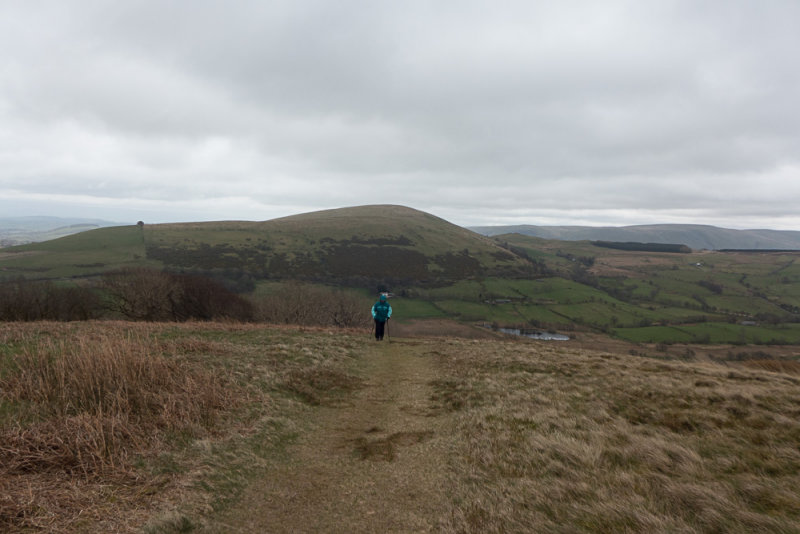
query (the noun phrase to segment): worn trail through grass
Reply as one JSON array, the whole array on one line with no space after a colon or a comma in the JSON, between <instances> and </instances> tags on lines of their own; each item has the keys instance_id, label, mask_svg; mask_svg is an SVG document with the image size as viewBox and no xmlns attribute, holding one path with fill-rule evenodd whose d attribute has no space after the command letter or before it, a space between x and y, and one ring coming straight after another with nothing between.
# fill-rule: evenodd
<instances>
[{"instance_id":1,"label":"worn trail through grass","mask_svg":"<svg viewBox=\"0 0 800 534\"><path fill-rule=\"evenodd\" d=\"M286 458L273 464L264 475L247 488L239 503L219 517L206 530L211 532L424 532L436 530L443 509L447 509L444 492L449 433L446 419L431 407L431 383L435 378L435 361L422 353L423 346L410 341L376 343L358 365L364 386L343 396L326 400L314 413L310 431L299 437Z\"/></svg>"}]
</instances>

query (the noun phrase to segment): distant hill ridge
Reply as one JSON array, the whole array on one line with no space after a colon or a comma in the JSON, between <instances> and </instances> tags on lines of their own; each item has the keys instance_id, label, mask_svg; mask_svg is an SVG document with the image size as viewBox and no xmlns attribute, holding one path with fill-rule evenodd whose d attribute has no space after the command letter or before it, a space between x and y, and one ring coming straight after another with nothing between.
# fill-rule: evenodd
<instances>
[{"instance_id":1,"label":"distant hill ridge","mask_svg":"<svg viewBox=\"0 0 800 534\"><path fill-rule=\"evenodd\" d=\"M470 227L473 231L488 236L516 233L546 239L570 241L607 241L676 244L682 244L696 250L746 249L751 250L800 250L800 231L789 231L758 229L748 230L736 230L704 225L661 224L659 225L643 225L616 227L564 226L546 226L526 225Z\"/></svg>"},{"instance_id":2,"label":"distant hill ridge","mask_svg":"<svg viewBox=\"0 0 800 534\"><path fill-rule=\"evenodd\" d=\"M395 205L373 205L319 211L260 222L223 222L156 225L144 225L144 237L147 258L173 268L208 270L234 267L243 268L260 278L293 277L321 280L374 279L454 280L472 276L524 271L529 262L501 248L490 239L422 211Z\"/></svg>"},{"instance_id":3,"label":"distant hill ridge","mask_svg":"<svg viewBox=\"0 0 800 534\"><path fill-rule=\"evenodd\" d=\"M145 266L181 272L223 274L229 277L247 276L256 279L299 279L370 286L377 281L412 281L428 284L440 284L481 276L516 276L529 274L534 266L529 260L503 248L491 239L427 213L402 206L374 205L319 211L260 222L244 221L226 221L132 225L97 229L49 241L4 249L0 261L0 271L9 276L21 274L42 279L59 277L92 276L121 267Z\"/></svg>"},{"instance_id":4,"label":"distant hill ridge","mask_svg":"<svg viewBox=\"0 0 800 534\"><path fill-rule=\"evenodd\" d=\"M23 216L21 217L0 217L0 248L30 243L46 241L94 229L112 226L118 226L123 224L104 220L83 218L66 218L47 216Z\"/></svg>"}]
</instances>

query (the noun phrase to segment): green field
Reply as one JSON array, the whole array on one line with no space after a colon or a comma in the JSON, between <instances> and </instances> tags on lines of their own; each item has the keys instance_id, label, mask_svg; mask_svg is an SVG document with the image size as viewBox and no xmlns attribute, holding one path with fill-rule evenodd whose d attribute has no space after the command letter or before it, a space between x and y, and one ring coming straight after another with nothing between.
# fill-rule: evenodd
<instances>
[{"instance_id":1,"label":"green field","mask_svg":"<svg viewBox=\"0 0 800 534\"><path fill-rule=\"evenodd\" d=\"M131 266L149 266L160 267L162 263L147 258L141 229L136 226L122 226L98 229L54 240L4 249L0 253L0 277L11 278L20 276L35 279L43 278L47 279L75 277L93 275L108 270Z\"/></svg>"},{"instance_id":2,"label":"green field","mask_svg":"<svg viewBox=\"0 0 800 534\"><path fill-rule=\"evenodd\" d=\"M723 344L773 344L784 345L800 343L800 325L796 324L772 326L745 325L724 323L706 323L702 324L675 326L659 326L635 328L620 328L614 330L614 334L620 338L629 341L639 343L700 343Z\"/></svg>"},{"instance_id":3,"label":"green field","mask_svg":"<svg viewBox=\"0 0 800 534\"><path fill-rule=\"evenodd\" d=\"M394 313L394 318L399 321L404 322L410 319L420 319L443 318L448 317L448 314L440 308L434 303L426 300L414 299L400 299L392 301Z\"/></svg>"}]
</instances>

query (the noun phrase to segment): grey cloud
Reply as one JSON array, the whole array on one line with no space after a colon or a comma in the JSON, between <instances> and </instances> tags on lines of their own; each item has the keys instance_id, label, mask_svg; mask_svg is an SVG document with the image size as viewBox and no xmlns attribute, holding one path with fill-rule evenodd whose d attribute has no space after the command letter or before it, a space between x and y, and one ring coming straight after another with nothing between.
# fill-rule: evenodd
<instances>
[{"instance_id":1,"label":"grey cloud","mask_svg":"<svg viewBox=\"0 0 800 534\"><path fill-rule=\"evenodd\" d=\"M0 45L13 52L0 59L0 188L161 200L251 197L246 210L272 210L281 205L314 208L371 203L378 194L423 209L434 207L469 218L483 209L489 219L506 209L530 218L561 210L565 221L585 214L650 217L640 222L658 222L670 208L672 216L734 218L731 209L762 219L772 205L776 217L798 199L795 174L800 166L800 108L794 104L800 85L796 65L800 41L800 3L782 0L757 5L751 2L423 2L383 3L351 1L69 3L7 3L0 21Z\"/></svg>"}]
</instances>

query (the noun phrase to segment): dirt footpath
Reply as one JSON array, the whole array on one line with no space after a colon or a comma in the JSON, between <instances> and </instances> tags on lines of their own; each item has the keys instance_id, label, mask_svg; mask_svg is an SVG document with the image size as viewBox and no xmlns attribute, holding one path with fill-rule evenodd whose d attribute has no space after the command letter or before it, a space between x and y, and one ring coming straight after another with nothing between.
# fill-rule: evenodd
<instances>
[{"instance_id":1,"label":"dirt footpath","mask_svg":"<svg viewBox=\"0 0 800 534\"><path fill-rule=\"evenodd\" d=\"M424 346L408 341L376 343L360 364L365 385L334 405L319 407L310 433L300 437L290 451L289 460L273 467L265 476L247 489L239 504L219 518L207 532L287 533L340 532L428 532L437 530L440 518L447 510L444 490L448 453L447 445L449 432L444 420L431 409L431 381L436 378L432 358L423 354Z\"/></svg>"}]
</instances>

